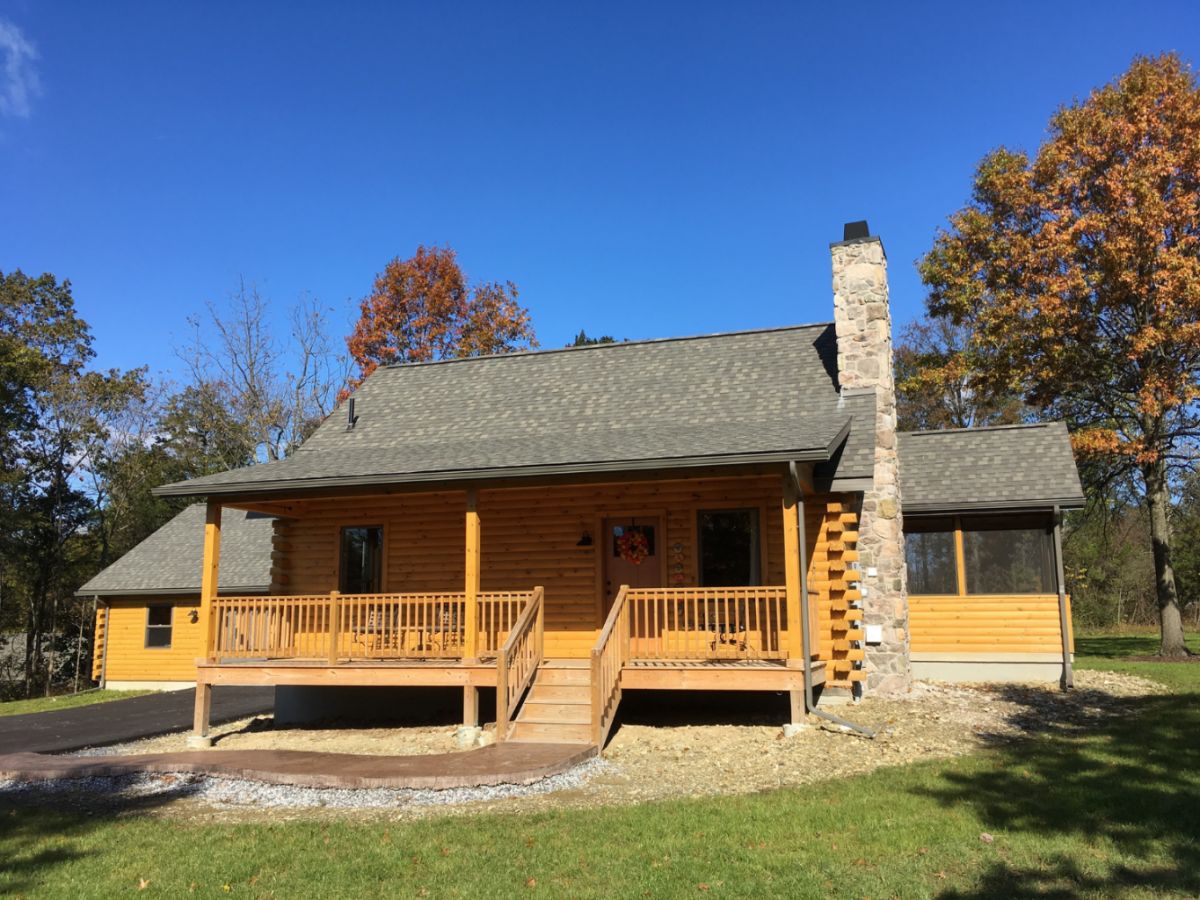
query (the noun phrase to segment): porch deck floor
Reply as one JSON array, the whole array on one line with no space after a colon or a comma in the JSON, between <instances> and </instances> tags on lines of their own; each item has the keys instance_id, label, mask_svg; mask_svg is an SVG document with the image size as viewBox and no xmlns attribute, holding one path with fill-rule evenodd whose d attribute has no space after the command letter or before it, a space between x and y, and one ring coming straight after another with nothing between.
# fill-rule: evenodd
<instances>
[{"instance_id":1,"label":"porch deck floor","mask_svg":"<svg viewBox=\"0 0 1200 900\"><path fill-rule=\"evenodd\" d=\"M723 659L673 659L631 660L625 665L636 668L689 669L696 668L715 669L726 668L762 668L771 669L786 668L786 660L744 659L727 658ZM367 659L340 660L331 666L339 668L362 667L402 667L425 668L468 667L495 667L496 659L485 659L472 663L454 659L379 658ZM205 665L223 668L250 667L295 667L330 668L331 664L326 660L302 658L248 658L222 661ZM543 664L559 668L590 668L590 660L575 658L547 658Z\"/></svg>"},{"instance_id":2,"label":"porch deck floor","mask_svg":"<svg viewBox=\"0 0 1200 900\"><path fill-rule=\"evenodd\" d=\"M332 664L326 659L261 657L255 658L223 659L217 662L204 663L205 666L224 668L249 667L309 667L313 668L388 667L432 668L461 667L495 667L496 662L495 658L486 658L474 663L464 663L461 659L409 658L368 658L347 660L342 659Z\"/></svg>"},{"instance_id":3,"label":"porch deck floor","mask_svg":"<svg viewBox=\"0 0 1200 900\"><path fill-rule=\"evenodd\" d=\"M0 756L0 778L29 782L57 779L78 779L148 773L181 773L254 780L274 784L323 789L449 789L511 784L530 784L568 770L597 754L596 746L578 744L506 742L464 752L408 756L388 756L277 750L212 750L100 757L77 757L23 753Z\"/></svg>"},{"instance_id":4,"label":"porch deck floor","mask_svg":"<svg viewBox=\"0 0 1200 900\"><path fill-rule=\"evenodd\" d=\"M725 659L692 659L670 660L657 659L655 660L632 660L626 664L629 668L642 669L787 669L786 660Z\"/></svg>"}]
</instances>

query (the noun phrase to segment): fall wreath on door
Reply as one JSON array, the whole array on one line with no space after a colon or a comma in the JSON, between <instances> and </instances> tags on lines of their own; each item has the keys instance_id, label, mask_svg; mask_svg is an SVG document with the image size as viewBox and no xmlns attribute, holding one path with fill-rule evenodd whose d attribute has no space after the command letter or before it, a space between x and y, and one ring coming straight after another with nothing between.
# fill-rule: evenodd
<instances>
[{"instance_id":1,"label":"fall wreath on door","mask_svg":"<svg viewBox=\"0 0 1200 900\"><path fill-rule=\"evenodd\" d=\"M627 527L617 539L617 552L621 559L635 565L639 565L649 556L649 546L646 536L640 528L634 527Z\"/></svg>"}]
</instances>

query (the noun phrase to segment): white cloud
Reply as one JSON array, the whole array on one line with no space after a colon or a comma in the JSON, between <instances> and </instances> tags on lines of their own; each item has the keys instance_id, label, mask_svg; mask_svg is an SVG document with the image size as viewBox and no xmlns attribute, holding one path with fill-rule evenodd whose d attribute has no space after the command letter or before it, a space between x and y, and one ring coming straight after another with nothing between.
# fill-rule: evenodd
<instances>
[{"instance_id":1,"label":"white cloud","mask_svg":"<svg viewBox=\"0 0 1200 900\"><path fill-rule=\"evenodd\" d=\"M38 58L36 47L27 40L19 28L10 22L0 19L0 99L0 116L28 117L32 112L32 100L40 94L41 88L35 62Z\"/></svg>"}]
</instances>

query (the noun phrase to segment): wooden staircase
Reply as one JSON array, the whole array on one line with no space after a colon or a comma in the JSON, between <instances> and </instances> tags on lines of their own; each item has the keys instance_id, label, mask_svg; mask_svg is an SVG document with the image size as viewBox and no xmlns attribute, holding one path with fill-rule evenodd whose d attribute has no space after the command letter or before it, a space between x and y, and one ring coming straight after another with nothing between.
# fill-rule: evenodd
<instances>
[{"instance_id":1,"label":"wooden staircase","mask_svg":"<svg viewBox=\"0 0 1200 900\"><path fill-rule=\"evenodd\" d=\"M509 734L508 740L522 742L585 744L592 744L592 692L590 668L585 660L546 660L538 668L532 684Z\"/></svg>"}]
</instances>

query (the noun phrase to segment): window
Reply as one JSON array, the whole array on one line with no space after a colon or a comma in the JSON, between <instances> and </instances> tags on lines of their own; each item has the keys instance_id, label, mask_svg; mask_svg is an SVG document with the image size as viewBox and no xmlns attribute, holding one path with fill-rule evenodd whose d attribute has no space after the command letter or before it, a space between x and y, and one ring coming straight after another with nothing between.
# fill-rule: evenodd
<instances>
[{"instance_id":1,"label":"window","mask_svg":"<svg viewBox=\"0 0 1200 900\"><path fill-rule=\"evenodd\" d=\"M698 513L699 572L700 586L747 586L760 584L759 522L757 509L730 509L726 510L703 510Z\"/></svg>"},{"instance_id":2,"label":"window","mask_svg":"<svg viewBox=\"0 0 1200 900\"><path fill-rule=\"evenodd\" d=\"M1053 563L1052 533L1044 519L1029 517L963 517L962 522L964 558L968 594L1048 594L1056 591Z\"/></svg>"},{"instance_id":3,"label":"window","mask_svg":"<svg viewBox=\"0 0 1200 900\"><path fill-rule=\"evenodd\" d=\"M958 590L955 551L955 524L952 518L922 519L913 518L905 522L905 546L909 593L916 595L958 595Z\"/></svg>"},{"instance_id":4,"label":"window","mask_svg":"<svg viewBox=\"0 0 1200 900\"><path fill-rule=\"evenodd\" d=\"M1051 524L1047 515L994 515L982 516L910 518L905 523L905 543L909 593L913 595L959 595L956 540L961 540L963 566L965 571L965 594L971 595L1051 594L1057 591L1056 574Z\"/></svg>"},{"instance_id":5,"label":"window","mask_svg":"<svg viewBox=\"0 0 1200 900\"><path fill-rule=\"evenodd\" d=\"M343 593L355 594L380 592L382 588L382 526L356 526L342 528L341 535L339 590Z\"/></svg>"},{"instance_id":6,"label":"window","mask_svg":"<svg viewBox=\"0 0 1200 900\"><path fill-rule=\"evenodd\" d=\"M145 648L170 648L172 643L172 631L173 609L170 605L152 605L147 607L147 619L145 641Z\"/></svg>"}]
</instances>

